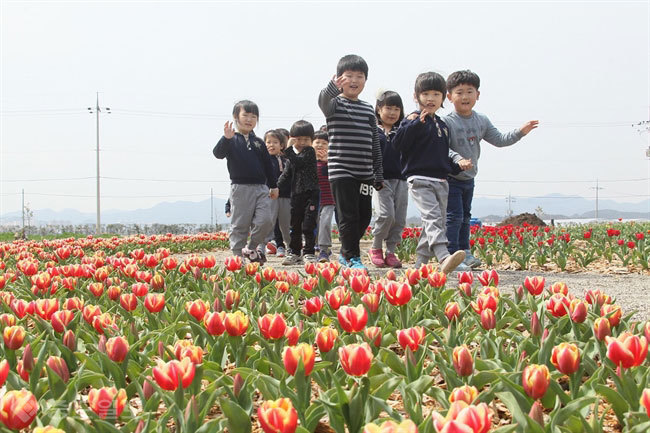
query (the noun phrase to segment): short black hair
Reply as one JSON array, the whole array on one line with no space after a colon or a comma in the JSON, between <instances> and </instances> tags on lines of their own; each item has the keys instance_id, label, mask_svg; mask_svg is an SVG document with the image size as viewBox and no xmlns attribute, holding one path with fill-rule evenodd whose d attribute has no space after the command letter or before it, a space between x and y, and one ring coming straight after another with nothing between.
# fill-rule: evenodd
<instances>
[{"instance_id":1,"label":"short black hair","mask_svg":"<svg viewBox=\"0 0 650 433\"><path fill-rule=\"evenodd\" d=\"M366 80L368 77L368 66L365 60L361 57L357 55L350 54L345 56L340 59L337 65L337 76L341 76L345 71L349 71L360 72L364 73Z\"/></svg>"},{"instance_id":2,"label":"short black hair","mask_svg":"<svg viewBox=\"0 0 650 433\"><path fill-rule=\"evenodd\" d=\"M477 90L479 89L480 85L480 79L478 75L470 70L460 70L462 71L457 71L450 74L447 80L447 88L450 92L456 87L462 84L466 84L472 86Z\"/></svg>"},{"instance_id":3,"label":"short black hair","mask_svg":"<svg viewBox=\"0 0 650 433\"><path fill-rule=\"evenodd\" d=\"M314 136L314 140L319 140L317 139L328 141L328 136L326 131L318 130L320 131L315 132Z\"/></svg>"},{"instance_id":4,"label":"short black hair","mask_svg":"<svg viewBox=\"0 0 650 433\"><path fill-rule=\"evenodd\" d=\"M414 88L416 97L419 103L419 95L427 91L440 91L443 95L443 102L441 103L441 107L444 107L444 96L446 92L446 83L443 76L435 72L424 72L417 76Z\"/></svg>"},{"instance_id":5,"label":"short black hair","mask_svg":"<svg viewBox=\"0 0 650 433\"><path fill-rule=\"evenodd\" d=\"M404 108L402 100L399 94L396 92L388 90L381 93L377 98L375 110L377 121L381 124L382 122L379 113L379 108L386 106L397 106L400 110L400 114L396 124L397 126L403 120L404 116Z\"/></svg>"},{"instance_id":6,"label":"short black hair","mask_svg":"<svg viewBox=\"0 0 650 433\"><path fill-rule=\"evenodd\" d=\"M277 139L280 143L280 147L283 149L285 148L288 140L286 136L282 133L279 131L275 129L271 129L264 134L264 141L266 142L267 136L271 136Z\"/></svg>"},{"instance_id":7,"label":"short black hair","mask_svg":"<svg viewBox=\"0 0 650 433\"><path fill-rule=\"evenodd\" d=\"M242 109L243 109L245 113L251 113L259 118L259 109L257 105L253 102L249 100L241 100L234 105L233 112L233 117L237 119Z\"/></svg>"},{"instance_id":8,"label":"short black hair","mask_svg":"<svg viewBox=\"0 0 650 433\"><path fill-rule=\"evenodd\" d=\"M304 120L297 120L292 126L290 130L290 137L310 137L313 141L314 135L314 129L313 125L309 122Z\"/></svg>"},{"instance_id":9,"label":"short black hair","mask_svg":"<svg viewBox=\"0 0 650 433\"><path fill-rule=\"evenodd\" d=\"M284 128L276 128L276 131L282 134L288 139L290 135L288 130Z\"/></svg>"}]
</instances>

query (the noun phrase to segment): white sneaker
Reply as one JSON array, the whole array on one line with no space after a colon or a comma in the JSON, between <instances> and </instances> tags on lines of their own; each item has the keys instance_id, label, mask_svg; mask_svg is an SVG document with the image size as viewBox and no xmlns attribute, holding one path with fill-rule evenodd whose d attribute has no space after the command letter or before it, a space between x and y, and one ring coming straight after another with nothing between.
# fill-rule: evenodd
<instances>
[{"instance_id":1,"label":"white sneaker","mask_svg":"<svg viewBox=\"0 0 650 433\"><path fill-rule=\"evenodd\" d=\"M463 250L459 250L450 255L442 261L441 266L441 273L448 274L456 269L462 263L465 258L465 253Z\"/></svg>"}]
</instances>

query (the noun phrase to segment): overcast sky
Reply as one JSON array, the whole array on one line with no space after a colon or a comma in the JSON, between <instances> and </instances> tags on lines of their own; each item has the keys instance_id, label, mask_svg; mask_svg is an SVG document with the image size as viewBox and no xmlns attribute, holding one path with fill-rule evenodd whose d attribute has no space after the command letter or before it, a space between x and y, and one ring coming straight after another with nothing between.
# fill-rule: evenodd
<instances>
[{"instance_id":1,"label":"overcast sky","mask_svg":"<svg viewBox=\"0 0 650 433\"><path fill-rule=\"evenodd\" d=\"M333 75L339 57L352 52L363 56L369 64L369 78L361 98L374 104L378 89L399 91L408 110L414 109L413 86L418 73L433 70L446 76L457 69L471 69L481 75L481 96L475 109L488 115L501 131L514 128L531 119L540 119L540 127L514 146L499 149L483 142L475 197L535 196L556 192L593 198L596 178L600 179L600 196L638 203L650 196L650 161L644 156L650 140L631 125L649 119L650 36L648 2L316 2L62 2L1 1L0 214L20 210L22 189L31 208L95 210L95 175L96 117L87 111L99 93L101 107L110 107L112 114L100 114L102 210L147 208L161 201L205 200L213 187L215 197L226 198L229 184L225 160L216 160L211 153L237 100L250 98L260 106L259 136L269 128L288 127L297 119L308 119L317 127L325 122L317 104L318 93Z\"/></svg>"}]
</instances>

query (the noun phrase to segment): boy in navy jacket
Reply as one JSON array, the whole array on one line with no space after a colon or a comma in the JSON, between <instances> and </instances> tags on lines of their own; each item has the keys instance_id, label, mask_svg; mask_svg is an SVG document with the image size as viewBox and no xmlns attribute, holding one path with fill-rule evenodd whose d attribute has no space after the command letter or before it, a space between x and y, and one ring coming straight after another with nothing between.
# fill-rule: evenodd
<instances>
[{"instance_id":1,"label":"boy in navy jacket","mask_svg":"<svg viewBox=\"0 0 650 433\"><path fill-rule=\"evenodd\" d=\"M440 271L447 274L455 269L465 259L465 253L461 250L450 254L447 248L446 228L445 224L448 190L447 178L449 174L458 172L471 168L471 161L464 159L458 154L449 150L449 135L447 126L435 113L442 105L446 89L444 78L437 73L429 72L418 75L415 85L415 97L421 109L408 116L400 125L393 141L393 146L401 152L402 173L407 179L409 192L421 214L423 229L416 251L417 255L416 268L427 263L434 255L440 264Z\"/></svg>"},{"instance_id":2,"label":"boy in navy jacket","mask_svg":"<svg viewBox=\"0 0 650 433\"><path fill-rule=\"evenodd\" d=\"M265 263L266 259L264 251L258 248L273 225L270 199L276 199L278 195L277 183L274 176L270 157L265 143L254 134L253 130L257 123L259 112L257 105L250 101L244 100L235 104L233 111L235 129L232 122L226 122L224 126L224 135L213 149L214 156L219 159L226 158L231 182L230 198L232 215L230 237L230 247L234 255L247 257L251 262ZM250 239L247 247L245 246L250 231Z\"/></svg>"}]
</instances>

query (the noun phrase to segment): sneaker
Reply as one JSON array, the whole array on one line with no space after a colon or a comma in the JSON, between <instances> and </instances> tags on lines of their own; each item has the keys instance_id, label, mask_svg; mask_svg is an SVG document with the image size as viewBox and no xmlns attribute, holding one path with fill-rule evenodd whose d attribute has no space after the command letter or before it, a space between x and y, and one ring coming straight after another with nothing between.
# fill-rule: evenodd
<instances>
[{"instance_id":1,"label":"sneaker","mask_svg":"<svg viewBox=\"0 0 650 433\"><path fill-rule=\"evenodd\" d=\"M466 257L463 263L472 268L472 269L480 267L482 264L481 260L472 255L470 250L465 250Z\"/></svg>"},{"instance_id":2,"label":"sneaker","mask_svg":"<svg viewBox=\"0 0 650 433\"><path fill-rule=\"evenodd\" d=\"M304 261L308 262L309 263L316 262L316 256L313 254L304 254L303 257Z\"/></svg>"},{"instance_id":3,"label":"sneaker","mask_svg":"<svg viewBox=\"0 0 650 433\"><path fill-rule=\"evenodd\" d=\"M266 255L263 251L261 247L258 247L257 251L258 260L260 264L260 265L264 265L267 261Z\"/></svg>"},{"instance_id":4,"label":"sneaker","mask_svg":"<svg viewBox=\"0 0 650 433\"><path fill-rule=\"evenodd\" d=\"M246 247L242 249L242 255L251 262L259 262L259 255L257 250L252 250Z\"/></svg>"},{"instance_id":5,"label":"sneaker","mask_svg":"<svg viewBox=\"0 0 650 433\"><path fill-rule=\"evenodd\" d=\"M330 254L328 251L322 250L321 250L318 257L318 261L321 263L324 263L329 262L330 258Z\"/></svg>"},{"instance_id":6,"label":"sneaker","mask_svg":"<svg viewBox=\"0 0 650 433\"><path fill-rule=\"evenodd\" d=\"M289 253L286 257L282 263L282 265L286 266L299 265L303 264L303 258L299 255Z\"/></svg>"},{"instance_id":7,"label":"sneaker","mask_svg":"<svg viewBox=\"0 0 650 433\"><path fill-rule=\"evenodd\" d=\"M367 268L363 264L360 257L352 257L349 262L349 267L352 269L356 269L367 270Z\"/></svg>"},{"instance_id":8,"label":"sneaker","mask_svg":"<svg viewBox=\"0 0 650 433\"><path fill-rule=\"evenodd\" d=\"M368 255L372 264L378 268L382 268L386 266L386 264L384 258L383 251L380 247L379 249L370 249Z\"/></svg>"},{"instance_id":9,"label":"sneaker","mask_svg":"<svg viewBox=\"0 0 650 433\"><path fill-rule=\"evenodd\" d=\"M472 268L463 261L456 267L455 271L460 272L467 272L472 271Z\"/></svg>"},{"instance_id":10,"label":"sneaker","mask_svg":"<svg viewBox=\"0 0 650 433\"><path fill-rule=\"evenodd\" d=\"M385 258L385 262L386 266L393 268L401 268L402 264L393 252L387 252Z\"/></svg>"},{"instance_id":11,"label":"sneaker","mask_svg":"<svg viewBox=\"0 0 650 433\"><path fill-rule=\"evenodd\" d=\"M286 253L286 251L284 247L278 247L276 253L276 257L285 257Z\"/></svg>"},{"instance_id":12,"label":"sneaker","mask_svg":"<svg viewBox=\"0 0 650 433\"><path fill-rule=\"evenodd\" d=\"M266 254L271 255L275 255L277 251L277 247L275 243L275 241L271 241L266 244Z\"/></svg>"},{"instance_id":13,"label":"sneaker","mask_svg":"<svg viewBox=\"0 0 650 433\"><path fill-rule=\"evenodd\" d=\"M341 266L349 266L349 264L348 262L342 254L340 254L338 258L338 261Z\"/></svg>"},{"instance_id":14,"label":"sneaker","mask_svg":"<svg viewBox=\"0 0 650 433\"><path fill-rule=\"evenodd\" d=\"M459 250L450 255L442 261L441 266L441 273L448 274L458 267L462 263L465 258L465 253L463 250Z\"/></svg>"}]
</instances>

